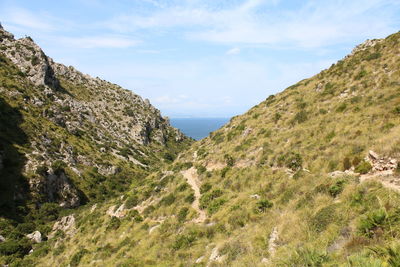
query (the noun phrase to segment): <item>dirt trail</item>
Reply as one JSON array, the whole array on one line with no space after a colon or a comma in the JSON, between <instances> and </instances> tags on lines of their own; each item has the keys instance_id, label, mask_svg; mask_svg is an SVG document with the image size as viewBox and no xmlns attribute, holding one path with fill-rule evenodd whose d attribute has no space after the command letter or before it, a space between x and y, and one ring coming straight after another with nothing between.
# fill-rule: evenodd
<instances>
[{"instance_id":1,"label":"dirt trail","mask_svg":"<svg viewBox=\"0 0 400 267\"><path fill-rule=\"evenodd\" d=\"M382 185L387 188L391 189L400 193L400 179L395 177L392 170L387 170L385 171L381 171L373 173L366 174L360 176L360 181L361 183L367 180L375 180L381 182Z\"/></svg>"},{"instance_id":2,"label":"dirt trail","mask_svg":"<svg viewBox=\"0 0 400 267\"><path fill-rule=\"evenodd\" d=\"M193 203L192 204L192 208L196 210L199 214L198 218L193 219L193 222L197 223L201 223L205 221L206 217L206 215L205 211L200 209L199 206L199 200L201 196L199 186L199 181L197 173L195 168L193 167L189 169L181 172L182 174L185 178L194 191L195 199Z\"/></svg>"}]
</instances>

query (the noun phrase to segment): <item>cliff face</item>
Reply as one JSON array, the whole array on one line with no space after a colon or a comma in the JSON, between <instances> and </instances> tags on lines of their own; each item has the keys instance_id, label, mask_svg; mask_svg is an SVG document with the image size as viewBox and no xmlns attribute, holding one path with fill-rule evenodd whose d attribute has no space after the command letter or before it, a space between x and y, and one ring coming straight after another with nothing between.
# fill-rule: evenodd
<instances>
[{"instance_id":1,"label":"cliff face","mask_svg":"<svg viewBox=\"0 0 400 267\"><path fill-rule=\"evenodd\" d=\"M0 96L4 104L18 113L21 120L20 128L26 137L18 148L12 138L12 132L2 135L1 168L9 156L5 151L5 146L15 148L21 156L21 177L25 177L30 189L17 187L13 199L26 199L28 191L31 198L44 202L55 201L66 207L77 206L85 199L99 198L98 188L104 185L103 193L115 191L112 187L120 187L118 179L127 185L136 176L143 175L163 161L166 154L170 154L167 158L171 158L190 141L176 129L169 125L169 121L161 116L160 111L155 108L146 100L126 89L98 78L93 78L74 69L55 62L45 54L37 44L29 37L16 39L0 26L0 46L1 72ZM1 111L5 121L9 118L5 106Z\"/></svg>"}]
</instances>

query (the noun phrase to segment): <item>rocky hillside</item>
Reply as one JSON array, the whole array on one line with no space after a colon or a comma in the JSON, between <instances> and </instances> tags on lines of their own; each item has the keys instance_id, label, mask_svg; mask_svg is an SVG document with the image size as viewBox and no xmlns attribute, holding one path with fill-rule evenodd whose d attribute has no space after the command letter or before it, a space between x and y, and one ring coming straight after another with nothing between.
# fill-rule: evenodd
<instances>
[{"instance_id":1,"label":"rocky hillside","mask_svg":"<svg viewBox=\"0 0 400 267\"><path fill-rule=\"evenodd\" d=\"M30 37L16 39L0 26L0 184L0 213L2 217L19 221L32 212L41 208L43 203L55 203L65 208L76 207L92 200L100 201L125 191L136 184L140 184L146 175L161 166L163 162L171 162L178 152L185 148L191 141L175 128L171 127L167 118L162 117L159 111L146 100L128 90L98 78L93 78L74 69L55 62L44 53L41 49Z\"/></svg>"},{"instance_id":2,"label":"rocky hillside","mask_svg":"<svg viewBox=\"0 0 400 267\"><path fill-rule=\"evenodd\" d=\"M1 261L16 265L69 266L400 266L400 194L400 46L400 32L381 40L371 40L357 47L350 55L313 77L304 80L267 99L244 114L234 118L226 125L181 153L175 161L155 171L124 193L116 197L66 213L51 213L49 209L42 210L40 214L47 232L31 226L29 239L32 245L26 248L21 245L10 254L10 239L15 231L11 229L3 230L5 242L0 243ZM26 135L19 131L24 123L13 105L6 108L14 117L15 147L24 147ZM14 256L29 247L33 252L23 258ZM35 241L39 231L48 241ZM58 219L55 224L50 220L51 216Z\"/></svg>"}]
</instances>

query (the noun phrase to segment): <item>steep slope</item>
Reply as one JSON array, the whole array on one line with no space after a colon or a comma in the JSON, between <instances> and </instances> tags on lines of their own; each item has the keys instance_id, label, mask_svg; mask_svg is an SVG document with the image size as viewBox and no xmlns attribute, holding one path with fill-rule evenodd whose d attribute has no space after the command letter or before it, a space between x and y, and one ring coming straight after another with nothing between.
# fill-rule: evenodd
<instances>
[{"instance_id":1,"label":"steep slope","mask_svg":"<svg viewBox=\"0 0 400 267\"><path fill-rule=\"evenodd\" d=\"M0 195L0 217L10 220L1 220L2 235L7 239L17 222L33 224L17 233L27 233L37 227L32 221L42 220L40 213L44 211L58 213L58 207L71 208L84 204L89 201L100 201L119 194L142 183L148 174L174 159L177 153L192 142L179 131L170 126L168 119L161 116L160 112L146 100L128 90L98 78L93 78L74 69L54 62L28 37L17 40L0 26ZM7 227L11 227L7 234L3 233Z\"/></svg>"},{"instance_id":2,"label":"steep slope","mask_svg":"<svg viewBox=\"0 0 400 267\"><path fill-rule=\"evenodd\" d=\"M153 173L141 184L117 198L75 211L54 225L48 241L33 246L34 252L15 264L50 266L60 265L83 266L386 266L399 264L400 246L398 239L400 235L400 196L396 190L400 181L399 173L400 145L400 32L381 40L371 40L357 47L349 56L313 77L302 81L267 99L244 114L234 118L226 125L205 139L195 143L166 168Z\"/></svg>"}]
</instances>

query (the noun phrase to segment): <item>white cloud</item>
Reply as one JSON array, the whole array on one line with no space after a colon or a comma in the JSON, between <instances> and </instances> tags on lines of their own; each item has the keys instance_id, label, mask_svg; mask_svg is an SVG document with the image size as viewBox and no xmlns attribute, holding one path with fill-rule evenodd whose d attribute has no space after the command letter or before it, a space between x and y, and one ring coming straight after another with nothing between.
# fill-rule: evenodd
<instances>
[{"instance_id":1,"label":"white cloud","mask_svg":"<svg viewBox=\"0 0 400 267\"><path fill-rule=\"evenodd\" d=\"M132 39L128 37L114 36L93 36L89 37L62 37L60 40L62 44L82 48L125 48L134 46L140 43L140 41Z\"/></svg>"},{"instance_id":2,"label":"white cloud","mask_svg":"<svg viewBox=\"0 0 400 267\"><path fill-rule=\"evenodd\" d=\"M234 47L236 48L233 48L227 51L226 54L229 55L235 55L240 53L241 52L240 48Z\"/></svg>"},{"instance_id":3,"label":"white cloud","mask_svg":"<svg viewBox=\"0 0 400 267\"><path fill-rule=\"evenodd\" d=\"M14 8L3 9L0 13L4 22L5 20L7 24L11 24L11 26L18 27L22 27L36 30L45 31L50 31L55 29L55 24L50 23L47 19L42 16L33 13L27 10L22 8L18 8L14 7Z\"/></svg>"},{"instance_id":4,"label":"white cloud","mask_svg":"<svg viewBox=\"0 0 400 267\"><path fill-rule=\"evenodd\" d=\"M211 7L196 1L189 1L184 4L161 8L148 15L120 15L106 22L106 26L114 30L123 31L135 31L141 29L161 29L173 31L180 27L186 37L193 40L199 40L217 43L230 44L242 43L247 44L253 44L286 45L302 47L318 47L340 43L360 35L364 37L385 35L395 30L392 26L393 17L396 13L394 7L400 7L400 2L383 0L359 0L347 1L343 0L327 1L304 1L296 10L290 11L283 9L276 11L271 8L277 1L255 0L247 0L236 6L213 5Z\"/></svg>"}]
</instances>

